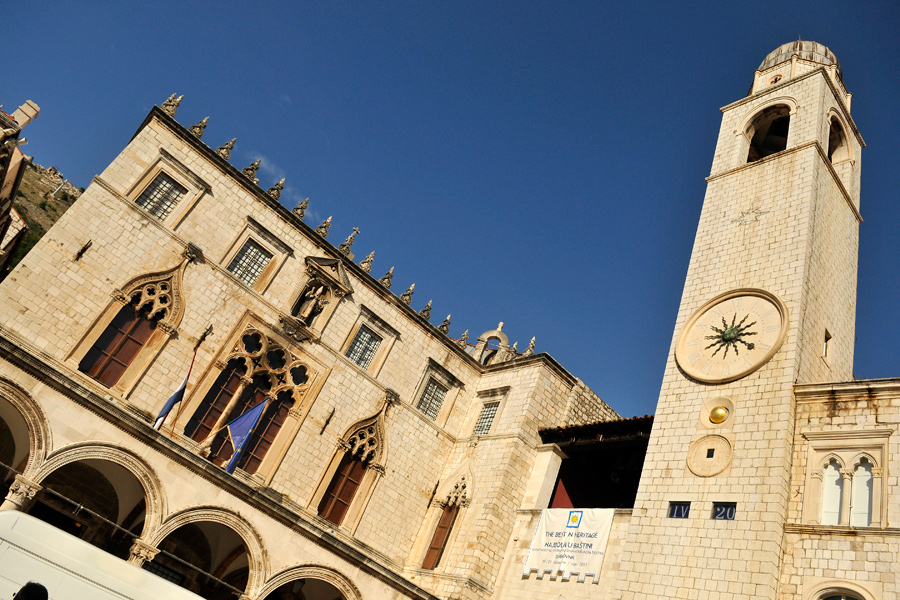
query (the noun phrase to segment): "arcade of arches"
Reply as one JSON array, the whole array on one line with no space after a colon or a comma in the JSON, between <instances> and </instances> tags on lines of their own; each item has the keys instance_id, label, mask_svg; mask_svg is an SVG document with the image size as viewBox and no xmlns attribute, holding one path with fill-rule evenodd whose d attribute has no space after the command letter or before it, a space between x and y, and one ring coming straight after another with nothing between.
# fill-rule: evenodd
<instances>
[{"instance_id":1,"label":"arcade of arches","mask_svg":"<svg viewBox=\"0 0 900 600\"><path fill-rule=\"evenodd\" d=\"M22 506L11 506L8 501L3 508L18 508L118 557L132 562L209 600L230 600L246 598L251 562L247 544L235 530L225 524L199 519L175 528L154 547L146 545L147 494L140 480L125 466L108 459L88 458L65 462L36 482L34 495ZM5 399L0 398L0 494L6 499L28 463L31 433L21 413ZM261 600L350 600L336 587L327 581L301 574L269 591Z\"/></svg>"}]
</instances>

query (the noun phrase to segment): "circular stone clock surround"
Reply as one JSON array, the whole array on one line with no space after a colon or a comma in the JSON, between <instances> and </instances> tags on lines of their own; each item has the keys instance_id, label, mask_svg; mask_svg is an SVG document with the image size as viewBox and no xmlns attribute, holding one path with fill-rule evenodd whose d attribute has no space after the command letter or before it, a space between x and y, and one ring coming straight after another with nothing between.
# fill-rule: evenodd
<instances>
[{"instance_id":1,"label":"circular stone clock surround","mask_svg":"<svg viewBox=\"0 0 900 600\"><path fill-rule=\"evenodd\" d=\"M681 329L675 348L675 358L682 371L691 378L704 383L725 383L737 380L758 369L774 356L784 339L788 323L788 309L778 297L764 290L755 288L738 288L714 297L697 309Z\"/></svg>"}]
</instances>

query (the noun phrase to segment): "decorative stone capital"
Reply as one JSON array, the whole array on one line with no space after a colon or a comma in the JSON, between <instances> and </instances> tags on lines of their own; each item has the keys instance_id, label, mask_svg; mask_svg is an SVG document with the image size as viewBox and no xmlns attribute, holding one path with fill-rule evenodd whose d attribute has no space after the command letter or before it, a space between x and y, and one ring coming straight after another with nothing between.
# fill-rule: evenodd
<instances>
[{"instance_id":1,"label":"decorative stone capital","mask_svg":"<svg viewBox=\"0 0 900 600\"><path fill-rule=\"evenodd\" d=\"M242 376L244 377L240 377L241 386L244 387L248 386L252 384L252 380L250 377Z\"/></svg>"},{"instance_id":2,"label":"decorative stone capital","mask_svg":"<svg viewBox=\"0 0 900 600\"><path fill-rule=\"evenodd\" d=\"M226 362L220 359L217 359L214 364L215 367L220 370L224 370L227 366Z\"/></svg>"},{"instance_id":3,"label":"decorative stone capital","mask_svg":"<svg viewBox=\"0 0 900 600\"><path fill-rule=\"evenodd\" d=\"M190 262L195 262L203 258L203 253L201 249L197 246L190 242L189 242L184 249L182 253L183 258L187 259Z\"/></svg>"},{"instance_id":4,"label":"decorative stone capital","mask_svg":"<svg viewBox=\"0 0 900 600\"><path fill-rule=\"evenodd\" d=\"M120 289L116 289L111 292L111 296L118 302L124 305L126 305L130 302L130 298Z\"/></svg>"},{"instance_id":5,"label":"decorative stone capital","mask_svg":"<svg viewBox=\"0 0 900 600\"><path fill-rule=\"evenodd\" d=\"M145 542L139 538L136 538L133 543L129 551L129 562L138 566L142 566L146 562L151 562L161 550Z\"/></svg>"},{"instance_id":6,"label":"decorative stone capital","mask_svg":"<svg viewBox=\"0 0 900 600\"><path fill-rule=\"evenodd\" d=\"M850 469L840 469L840 474L843 479L843 480L847 481L852 479L854 472Z\"/></svg>"},{"instance_id":7,"label":"decorative stone capital","mask_svg":"<svg viewBox=\"0 0 900 600\"><path fill-rule=\"evenodd\" d=\"M341 449L342 449L346 452L347 452L351 451L351 447L348 441L343 439L344 438L338 438L336 442L336 446Z\"/></svg>"},{"instance_id":8,"label":"decorative stone capital","mask_svg":"<svg viewBox=\"0 0 900 600\"><path fill-rule=\"evenodd\" d=\"M34 501L36 494L42 490L42 486L23 476L17 473L3 504L0 506L0 510L18 510L24 512L30 508Z\"/></svg>"},{"instance_id":9,"label":"decorative stone capital","mask_svg":"<svg viewBox=\"0 0 900 600\"><path fill-rule=\"evenodd\" d=\"M874 477L882 477L882 468L874 467L871 470L873 478Z\"/></svg>"},{"instance_id":10,"label":"decorative stone capital","mask_svg":"<svg viewBox=\"0 0 900 600\"><path fill-rule=\"evenodd\" d=\"M383 476L386 472L385 466L375 462L371 462L367 464L367 468L377 473L378 474Z\"/></svg>"},{"instance_id":11,"label":"decorative stone capital","mask_svg":"<svg viewBox=\"0 0 900 600\"><path fill-rule=\"evenodd\" d=\"M819 470L815 471L814 470L811 474L812 478L821 481L824 479L824 475L823 471Z\"/></svg>"},{"instance_id":12,"label":"decorative stone capital","mask_svg":"<svg viewBox=\"0 0 900 600\"><path fill-rule=\"evenodd\" d=\"M158 328L170 337L174 337L177 333L177 328L169 323L164 322L160 322L155 326Z\"/></svg>"},{"instance_id":13,"label":"decorative stone capital","mask_svg":"<svg viewBox=\"0 0 900 600\"><path fill-rule=\"evenodd\" d=\"M447 504L446 500L438 499L437 498L432 500L430 505L433 507L441 509L446 508Z\"/></svg>"}]
</instances>

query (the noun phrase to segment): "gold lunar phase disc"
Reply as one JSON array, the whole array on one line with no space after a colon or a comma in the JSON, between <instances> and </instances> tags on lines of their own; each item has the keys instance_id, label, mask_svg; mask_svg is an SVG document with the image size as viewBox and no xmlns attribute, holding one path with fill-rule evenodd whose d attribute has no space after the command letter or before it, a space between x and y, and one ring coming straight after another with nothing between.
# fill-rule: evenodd
<instances>
[{"instance_id":1,"label":"gold lunar phase disc","mask_svg":"<svg viewBox=\"0 0 900 600\"><path fill-rule=\"evenodd\" d=\"M723 406L718 406L710 410L709 421L715 424L719 424L723 422L727 419L729 412L727 408Z\"/></svg>"},{"instance_id":2,"label":"gold lunar phase disc","mask_svg":"<svg viewBox=\"0 0 900 600\"><path fill-rule=\"evenodd\" d=\"M680 332L675 350L676 361L684 373L691 378L706 383L727 383L746 376L762 366L777 352L784 338L788 321L787 307L775 296L761 289L743 288L730 291L711 299L698 309L687 321Z\"/></svg>"}]
</instances>

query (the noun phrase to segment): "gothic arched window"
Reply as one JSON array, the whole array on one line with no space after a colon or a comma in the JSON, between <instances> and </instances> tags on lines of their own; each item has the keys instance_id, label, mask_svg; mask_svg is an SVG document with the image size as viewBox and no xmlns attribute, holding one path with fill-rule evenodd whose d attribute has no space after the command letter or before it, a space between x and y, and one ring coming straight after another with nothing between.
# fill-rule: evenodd
<instances>
[{"instance_id":1,"label":"gothic arched window","mask_svg":"<svg viewBox=\"0 0 900 600\"><path fill-rule=\"evenodd\" d=\"M824 525L838 525L840 521L843 489L843 479L840 472L840 466L836 460L832 458L823 470L822 514L820 523Z\"/></svg>"},{"instance_id":2,"label":"gothic arched window","mask_svg":"<svg viewBox=\"0 0 900 600\"><path fill-rule=\"evenodd\" d=\"M140 306L140 296L136 296L127 306L122 307L109 325L95 342L79 364L79 370L106 386L111 387L116 384L142 348L146 345L155 329L161 315L157 313L152 315L152 305Z\"/></svg>"},{"instance_id":3,"label":"gothic arched window","mask_svg":"<svg viewBox=\"0 0 900 600\"><path fill-rule=\"evenodd\" d=\"M202 442L207 438L241 384L241 378L246 374L247 368L243 360L239 358L232 358L218 376L198 409L185 427L184 434L198 442Z\"/></svg>"},{"instance_id":4,"label":"gothic arched window","mask_svg":"<svg viewBox=\"0 0 900 600\"><path fill-rule=\"evenodd\" d=\"M366 471L366 465L359 456L349 453L345 453L335 473L318 506L318 512L321 517L337 525L341 524L361 484Z\"/></svg>"},{"instance_id":5,"label":"gothic arched window","mask_svg":"<svg viewBox=\"0 0 900 600\"><path fill-rule=\"evenodd\" d=\"M868 527L871 523L872 515L873 482L872 463L864 456L855 467L852 478L849 525L860 527Z\"/></svg>"}]
</instances>

